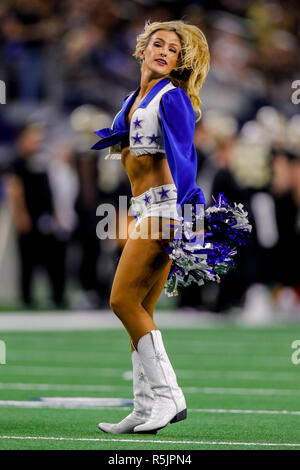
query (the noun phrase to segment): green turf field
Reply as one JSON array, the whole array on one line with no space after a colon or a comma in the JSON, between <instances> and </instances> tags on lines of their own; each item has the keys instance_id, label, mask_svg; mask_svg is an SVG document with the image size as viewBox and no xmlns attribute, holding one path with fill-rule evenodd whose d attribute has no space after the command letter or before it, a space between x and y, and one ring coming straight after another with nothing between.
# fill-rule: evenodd
<instances>
[{"instance_id":1,"label":"green turf field","mask_svg":"<svg viewBox=\"0 0 300 470\"><path fill-rule=\"evenodd\" d=\"M130 449L181 450L204 449L300 449L300 365L295 365L291 362L292 342L300 337L300 326L279 326L272 328L243 328L228 325L223 327L185 330L162 330L166 348L186 397L188 409L188 419L176 424L169 425L155 435L111 435L100 432L97 428L98 421L118 422L129 413L130 407L113 407L97 409L32 408L3 406L3 400L26 401L39 397L107 397L132 398L131 366L128 337L124 330L39 332L2 332L0 339L5 341L7 350L7 364L0 366L1 381L0 386L0 449L104 449L111 450Z\"/></svg>"}]
</instances>

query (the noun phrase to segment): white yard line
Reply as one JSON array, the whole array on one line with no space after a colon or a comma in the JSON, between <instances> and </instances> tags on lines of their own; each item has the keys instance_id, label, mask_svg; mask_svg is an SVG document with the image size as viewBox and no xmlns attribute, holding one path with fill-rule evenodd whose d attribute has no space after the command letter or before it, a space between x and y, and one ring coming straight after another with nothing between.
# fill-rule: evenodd
<instances>
[{"instance_id":1,"label":"white yard line","mask_svg":"<svg viewBox=\"0 0 300 470\"><path fill-rule=\"evenodd\" d=\"M198 378L229 378L247 380L255 380L274 381L299 380L299 371L294 369L294 370L287 372L266 371L246 370L239 370L235 371L229 370L184 370L176 369L177 375L182 378L190 378L194 379Z\"/></svg>"},{"instance_id":2,"label":"white yard line","mask_svg":"<svg viewBox=\"0 0 300 470\"><path fill-rule=\"evenodd\" d=\"M80 352L76 351L40 350L31 351L25 350L10 350L7 345L7 362L12 361L17 361L23 364L27 362L43 363L45 362L53 364L57 363L82 365L95 366L100 363L101 351ZM291 364L289 352L287 355L274 355L259 354L259 365L268 368L272 368L286 367ZM252 363L255 368L257 365L257 356L250 357L248 353L240 354L230 355L231 360L241 368L246 364L251 366ZM223 357L220 352L210 353L205 355L205 363L214 367L219 367L223 364L226 366L228 362L228 357ZM177 355L177 359L187 364L193 361L201 361L204 353L185 350L184 352ZM117 365L115 366L120 366L120 356L124 352L116 351L109 351L109 359Z\"/></svg>"},{"instance_id":3,"label":"white yard line","mask_svg":"<svg viewBox=\"0 0 300 470\"><path fill-rule=\"evenodd\" d=\"M132 372L127 370L124 368L103 368L91 367L81 368L69 366L70 367L56 366L17 366L7 364L1 371L1 376L14 375L16 374L23 375L61 376L70 376L74 377L79 376L94 376L99 377L103 376L112 377L120 377L125 373ZM261 379L265 381L284 381L295 380L299 378L299 374L298 371L281 372L246 370L242 371L220 370L186 370L176 369L177 375L179 378L194 379L205 377L206 378L231 378L245 380L254 380Z\"/></svg>"},{"instance_id":4,"label":"white yard line","mask_svg":"<svg viewBox=\"0 0 300 470\"><path fill-rule=\"evenodd\" d=\"M105 405L101 403L101 399L87 398L55 398L53 397L49 398L43 397L41 401L0 400L0 407L7 407L32 408L56 408L79 409L99 409L106 410L104 409L124 410L131 409L131 406L122 406L110 404ZM231 409L193 409L189 408L187 413L201 413L224 414L245 414L274 415L300 416L300 411L276 410L265 410ZM115 399L117 404L117 400L121 401L122 399ZM123 399L124 403L127 399Z\"/></svg>"},{"instance_id":5,"label":"white yard line","mask_svg":"<svg viewBox=\"0 0 300 470\"><path fill-rule=\"evenodd\" d=\"M114 442L143 443L166 444L183 444L198 445L235 446L257 446L296 447L300 447L300 443L276 443L254 442L243 442L221 441L194 441L156 440L130 439L112 439L108 438L104 439L100 438L80 438L58 437L48 436L50 437L34 436L1 436L0 434L0 439L25 440L42 440L63 441L67 441L100 442Z\"/></svg>"},{"instance_id":6,"label":"white yard line","mask_svg":"<svg viewBox=\"0 0 300 470\"><path fill-rule=\"evenodd\" d=\"M35 383L37 384L29 383L6 383L2 382L0 385L0 389L7 390L47 390L70 391L84 391L88 392L107 391L120 391L124 389L129 390L127 389L132 387L130 382L126 385L119 386L101 385L91 385L69 384L61 384ZM256 389L246 388L200 387L182 387L186 393L197 394L197 393L210 394L249 395L279 395L300 396L300 389L264 389L254 388Z\"/></svg>"},{"instance_id":7,"label":"white yard line","mask_svg":"<svg viewBox=\"0 0 300 470\"><path fill-rule=\"evenodd\" d=\"M85 358L89 359L98 355L100 355L100 350L97 349L84 352L82 351L67 349L69 350L58 350L56 347L55 352L52 347L46 348L40 348L36 347L32 350L28 349L19 349L15 347L10 349L10 358L13 360L21 360L30 358L34 360L45 358L48 360L54 359L68 358L74 358L78 361ZM185 356L189 358L204 353L211 358L215 357L220 360L220 350L212 342L210 351L207 347L200 346L192 348L190 347L182 348L182 351L179 353L181 358ZM290 356L284 354L280 355L271 351L267 352L255 350L260 359L266 359L270 362L280 364L278 361L280 361L286 365ZM118 350L116 351L109 351L109 357L120 357L120 354L127 354L129 358L129 350L128 348L123 351ZM249 360L249 351L244 351L238 348L238 353L239 357L244 356ZM229 354L229 347L226 353ZM237 351L235 347L233 351Z\"/></svg>"},{"instance_id":8,"label":"white yard line","mask_svg":"<svg viewBox=\"0 0 300 470\"><path fill-rule=\"evenodd\" d=\"M59 399L51 401L30 401L4 400L0 400L0 407L5 407L28 408L46 408L67 409L71 409L75 410L80 409L97 409L106 410L104 409L124 410L131 409L133 406L113 405L115 404L107 405L103 405L97 404L97 400L90 399L91 401L86 400L78 401L72 400L64 402L63 400ZM130 401L132 402L132 400L127 400Z\"/></svg>"},{"instance_id":9,"label":"white yard line","mask_svg":"<svg viewBox=\"0 0 300 470\"><path fill-rule=\"evenodd\" d=\"M244 414L275 415L300 415L300 411L275 410L250 410L230 409L188 409L188 412L205 413L227 414L225 413L234 414Z\"/></svg>"},{"instance_id":10,"label":"white yard line","mask_svg":"<svg viewBox=\"0 0 300 470\"><path fill-rule=\"evenodd\" d=\"M81 391L94 392L108 391L110 392L118 390L126 387L122 386L119 387L107 385L81 385L73 384L75 385L67 384L42 384L20 383L0 383L0 389L9 390L45 390L68 391ZM126 388L127 388L131 385L129 384Z\"/></svg>"},{"instance_id":11,"label":"white yard line","mask_svg":"<svg viewBox=\"0 0 300 470\"><path fill-rule=\"evenodd\" d=\"M201 393L208 394L218 394L241 395L291 395L300 396L300 390L292 389L261 389L239 388L232 388L210 387L205 387L201 388L193 387L182 387L185 392L193 394Z\"/></svg>"},{"instance_id":12,"label":"white yard line","mask_svg":"<svg viewBox=\"0 0 300 470\"><path fill-rule=\"evenodd\" d=\"M121 377L126 370L125 369L107 368L88 368L90 367L83 368L71 367L67 367L39 366L12 366L8 364L3 368L1 370L1 376L14 375L24 375L61 376L69 376L74 377L83 376L95 376L99 377L103 376L114 377Z\"/></svg>"}]
</instances>

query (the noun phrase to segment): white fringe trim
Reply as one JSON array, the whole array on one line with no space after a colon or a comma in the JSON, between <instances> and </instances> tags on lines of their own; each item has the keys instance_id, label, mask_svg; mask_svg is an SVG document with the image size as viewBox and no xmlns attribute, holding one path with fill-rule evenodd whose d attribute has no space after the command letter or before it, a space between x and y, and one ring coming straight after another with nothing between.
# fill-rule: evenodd
<instances>
[{"instance_id":1,"label":"white fringe trim","mask_svg":"<svg viewBox=\"0 0 300 470\"><path fill-rule=\"evenodd\" d=\"M163 149L156 148L144 147L140 149L133 149L131 146L130 148L130 152L137 156L141 156L143 155L150 154L165 153L165 149L161 148Z\"/></svg>"},{"instance_id":2,"label":"white fringe trim","mask_svg":"<svg viewBox=\"0 0 300 470\"><path fill-rule=\"evenodd\" d=\"M104 159L120 160L121 160L121 154L119 153L113 153L115 154L110 154L106 155Z\"/></svg>"},{"instance_id":3,"label":"white fringe trim","mask_svg":"<svg viewBox=\"0 0 300 470\"><path fill-rule=\"evenodd\" d=\"M165 149L158 149L154 148L144 147L141 149L132 149L130 146L130 152L136 156L140 156L149 154L153 155L159 153L165 153ZM103 158L105 159L121 160L121 153L110 153Z\"/></svg>"}]
</instances>

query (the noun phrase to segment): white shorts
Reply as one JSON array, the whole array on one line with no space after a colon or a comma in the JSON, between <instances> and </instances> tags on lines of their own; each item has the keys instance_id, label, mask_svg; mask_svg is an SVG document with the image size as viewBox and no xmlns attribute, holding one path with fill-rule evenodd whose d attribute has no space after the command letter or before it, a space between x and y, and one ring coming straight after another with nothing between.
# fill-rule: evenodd
<instances>
[{"instance_id":1,"label":"white shorts","mask_svg":"<svg viewBox=\"0 0 300 470\"><path fill-rule=\"evenodd\" d=\"M166 184L158 187L151 188L142 194L136 197L132 197L130 201L130 213L136 217L136 226L138 226L143 219L147 217L159 217L180 221L177 211L177 190L175 184Z\"/></svg>"}]
</instances>

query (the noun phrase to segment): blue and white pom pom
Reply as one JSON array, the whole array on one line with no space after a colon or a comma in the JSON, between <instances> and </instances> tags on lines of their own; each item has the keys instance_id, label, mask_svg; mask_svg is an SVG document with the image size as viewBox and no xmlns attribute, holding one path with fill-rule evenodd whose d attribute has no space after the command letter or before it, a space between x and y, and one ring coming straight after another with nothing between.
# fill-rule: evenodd
<instances>
[{"instance_id":1,"label":"blue and white pom pom","mask_svg":"<svg viewBox=\"0 0 300 470\"><path fill-rule=\"evenodd\" d=\"M244 209L242 204L234 203L233 207L228 204L224 195L220 193L217 201L213 198L215 204L204 211L204 222L206 229L204 236L195 236L191 229L192 223L182 221L180 226L175 229L174 239L169 245L167 249L169 256L173 261L170 270L167 282L164 287L165 293L169 296L178 295L178 287L186 287L193 283L201 285L206 281L213 281L220 282L220 274L226 274L234 265L234 261L233 257L236 255L238 246L247 244L252 227L249 223L248 214ZM196 215L195 218L200 217L202 215Z\"/></svg>"}]
</instances>

